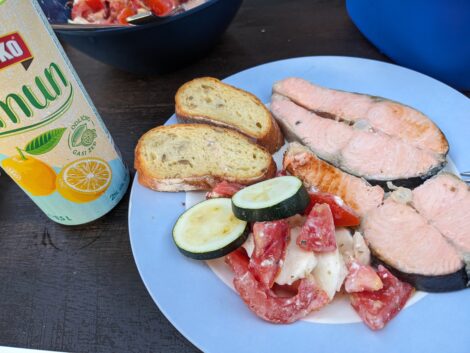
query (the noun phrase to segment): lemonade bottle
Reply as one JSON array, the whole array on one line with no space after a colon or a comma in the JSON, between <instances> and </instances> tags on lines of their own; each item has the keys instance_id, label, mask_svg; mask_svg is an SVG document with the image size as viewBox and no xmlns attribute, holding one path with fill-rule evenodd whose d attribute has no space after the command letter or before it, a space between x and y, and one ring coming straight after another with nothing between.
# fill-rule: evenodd
<instances>
[{"instance_id":1,"label":"lemonade bottle","mask_svg":"<svg viewBox=\"0 0 470 353\"><path fill-rule=\"evenodd\" d=\"M124 195L129 183L129 173L109 133L88 96L47 21L35 0L0 0L0 166L31 198L51 219L61 224L72 225L86 223L101 217L112 209Z\"/></svg>"}]
</instances>

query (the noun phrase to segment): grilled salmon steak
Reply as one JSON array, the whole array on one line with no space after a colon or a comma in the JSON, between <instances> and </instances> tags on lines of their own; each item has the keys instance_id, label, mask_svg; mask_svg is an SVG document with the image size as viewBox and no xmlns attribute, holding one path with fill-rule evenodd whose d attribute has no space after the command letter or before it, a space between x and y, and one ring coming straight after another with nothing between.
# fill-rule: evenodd
<instances>
[{"instance_id":1,"label":"grilled salmon steak","mask_svg":"<svg viewBox=\"0 0 470 353\"><path fill-rule=\"evenodd\" d=\"M299 141L305 144L321 158L354 175L365 178L373 184L386 185L387 181L393 181L396 185L415 187L441 170L445 163L449 146L444 135L430 119L420 112L410 107L383 98L334 90L321 87L299 78L288 78L274 84L271 106L271 111L282 127L288 139Z\"/></svg>"},{"instance_id":2,"label":"grilled salmon steak","mask_svg":"<svg viewBox=\"0 0 470 353\"><path fill-rule=\"evenodd\" d=\"M364 236L375 257L395 270L398 276L414 285L419 289L438 292L461 289L468 286L469 281L466 269L470 268L470 205L470 191L468 186L455 176L447 173L442 173L430 179L410 193L410 199L400 202L393 197L389 197L380 207L372 210L364 217L362 225Z\"/></svg>"},{"instance_id":3,"label":"grilled salmon steak","mask_svg":"<svg viewBox=\"0 0 470 353\"><path fill-rule=\"evenodd\" d=\"M347 174L334 166L320 159L312 152L307 148L298 143L294 142L289 144L283 159L283 168L303 181L304 185L309 188L313 187L319 191L331 193L341 198L344 202L361 216L371 209L378 207L382 202L384 195L384 190L379 186L372 186L363 179Z\"/></svg>"}]
</instances>

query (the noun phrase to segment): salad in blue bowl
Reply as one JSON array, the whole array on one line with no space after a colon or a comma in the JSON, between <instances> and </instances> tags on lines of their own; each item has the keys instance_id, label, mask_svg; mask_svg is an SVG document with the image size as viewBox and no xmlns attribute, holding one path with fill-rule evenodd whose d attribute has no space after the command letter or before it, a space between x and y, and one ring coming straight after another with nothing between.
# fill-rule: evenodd
<instances>
[{"instance_id":1,"label":"salad in blue bowl","mask_svg":"<svg viewBox=\"0 0 470 353\"><path fill-rule=\"evenodd\" d=\"M138 74L152 74L168 72L190 63L202 57L216 44L235 16L243 0L74 0L73 2L64 0L40 0L41 6L60 39L95 59L125 71ZM134 25L130 19L140 17L148 20Z\"/></svg>"}]
</instances>

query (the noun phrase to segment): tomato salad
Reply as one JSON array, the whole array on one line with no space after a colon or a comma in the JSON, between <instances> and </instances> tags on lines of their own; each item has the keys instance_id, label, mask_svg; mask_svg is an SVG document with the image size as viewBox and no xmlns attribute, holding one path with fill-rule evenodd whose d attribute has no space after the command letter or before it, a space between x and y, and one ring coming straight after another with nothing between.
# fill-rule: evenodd
<instances>
[{"instance_id":1,"label":"tomato salad","mask_svg":"<svg viewBox=\"0 0 470 353\"><path fill-rule=\"evenodd\" d=\"M74 0L71 15L70 23L89 24L117 24L128 25L127 18L143 11L150 11L158 16L166 16L178 10L182 11L196 6L206 1L203 0Z\"/></svg>"},{"instance_id":2,"label":"tomato salad","mask_svg":"<svg viewBox=\"0 0 470 353\"><path fill-rule=\"evenodd\" d=\"M208 199L187 210L178 220L173 231L175 243L183 254L198 259L225 257L225 261L234 273L233 283L236 290L251 311L268 322L283 324L292 323L327 305L331 302L338 291L348 293L352 307L371 330L381 329L404 307L414 290L412 286L399 280L383 266L375 268L370 265L370 252L361 234L356 231L353 236L349 229L359 226L361 218L336 195L314 191L307 191L298 177L282 175L247 187L223 182L206 195ZM332 263L336 265L336 270L331 273ZM201 230L204 230L204 241L201 240ZM222 210L227 213L223 217Z\"/></svg>"}]
</instances>

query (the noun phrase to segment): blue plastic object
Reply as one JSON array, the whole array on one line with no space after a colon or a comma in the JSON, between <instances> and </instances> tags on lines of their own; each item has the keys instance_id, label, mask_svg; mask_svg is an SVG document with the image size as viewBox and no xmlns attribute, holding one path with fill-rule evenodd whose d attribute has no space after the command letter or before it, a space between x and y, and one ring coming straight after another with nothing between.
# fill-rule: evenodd
<instances>
[{"instance_id":1,"label":"blue plastic object","mask_svg":"<svg viewBox=\"0 0 470 353\"><path fill-rule=\"evenodd\" d=\"M243 0L209 0L208 2L184 13L169 17L160 22L136 26L128 26L120 28L107 28L91 30L69 29L63 29L55 31L59 38L93 58L128 72L139 74L153 74L171 71L200 58L210 50L225 31L235 16ZM57 13L55 4L56 0L43 0L47 4L43 7L47 16L50 6L55 6L50 11L57 23L62 23L63 16ZM69 11L66 7L62 7L64 12Z\"/></svg>"},{"instance_id":2,"label":"blue plastic object","mask_svg":"<svg viewBox=\"0 0 470 353\"><path fill-rule=\"evenodd\" d=\"M470 0L347 0L346 5L350 16L358 28L379 50L401 65L408 67L427 74L445 82L459 89L470 89Z\"/></svg>"}]
</instances>

